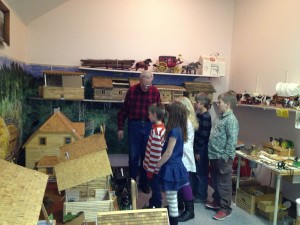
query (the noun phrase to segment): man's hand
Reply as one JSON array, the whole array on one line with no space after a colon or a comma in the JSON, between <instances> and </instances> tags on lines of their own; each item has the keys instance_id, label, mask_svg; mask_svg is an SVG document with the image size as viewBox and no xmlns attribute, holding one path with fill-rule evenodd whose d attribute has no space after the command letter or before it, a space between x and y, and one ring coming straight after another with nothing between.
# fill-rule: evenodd
<instances>
[{"instance_id":1,"label":"man's hand","mask_svg":"<svg viewBox=\"0 0 300 225\"><path fill-rule=\"evenodd\" d=\"M117 136L118 134L118 140L121 141L119 140L123 139L124 135L124 131L122 130L118 130Z\"/></svg>"},{"instance_id":2,"label":"man's hand","mask_svg":"<svg viewBox=\"0 0 300 225\"><path fill-rule=\"evenodd\" d=\"M195 160L198 161L200 160L200 154L195 154Z\"/></svg>"}]
</instances>

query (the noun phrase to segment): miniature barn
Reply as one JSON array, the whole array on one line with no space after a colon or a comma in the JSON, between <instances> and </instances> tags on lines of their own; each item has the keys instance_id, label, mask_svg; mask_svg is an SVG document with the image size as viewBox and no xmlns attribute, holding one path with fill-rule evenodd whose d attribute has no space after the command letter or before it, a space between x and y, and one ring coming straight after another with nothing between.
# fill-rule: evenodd
<instances>
[{"instance_id":1,"label":"miniature barn","mask_svg":"<svg viewBox=\"0 0 300 225\"><path fill-rule=\"evenodd\" d=\"M156 85L160 93L161 101L164 102L171 102L175 101L176 98L183 96L183 95L186 90L184 87L172 85Z\"/></svg>"},{"instance_id":2,"label":"miniature barn","mask_svg":"<svg viewBox=\"0 0 300 225\"><path fill-rule=\"evenodd\" d=\"M23 224L30 225L37 225L42 206L43 200L48 178L48 176L42 173L20 166L14 164L0 159L0 200L0 224L5 225L19 225Z\"/></svg>"},{"instance_id":3,"label":"miniature barn","mask_svg":"<svg viewBox=\"0 0 300 225\"><path fill-rule=\"evenodd\" d=\"M86 222L97 222L97 213L103 211L109 211L114 210L114 202L111 198L108 178L112 173L111 167L106 150L107 147L104 134L95 134L70 144L60 147L60 155L59 159L60 163L55 166L56 177L57 177L58 190L61 191L65 190L64 215L69 213L76 214L82 210L84 213Z\"/></svg>"},{"instance_id":4,"label":"miniature barn","mask_svg":"<svg viewBox=\"0 0 300 225\"><path fill-rule=\"evenodd\" d=\"M99 100L116 100L121 101L125 98L129 85L128 79L122 78L115 78L107 77L93 76L92 79L92 86L94 90L94 99Z\"/></svg>"},{"instance_id":5,"label":"miniature barn","mask_svg":"<svg viewBox=\"0 0 300 225\"><path fill-rule=\"evenodd\" d=\"M80 100L84 99L84 81L85 73L81 72L58 71L46 70L47 71L43 71L44 81L44 86L40 88L40 97L44 98L45 99L65 99Z\"/></svg>"},{"instance_id":6,"label":"miniature barn","mask_svg":"<svg viewBox=\"0 0 300 225\"><path fill-rule=\"evenodd\" d=\"M213 86L210 82L184 82L184 87L185 87L187 92L187 96L191 101L193 104L195 101L195 95L201 92L206 93L211 101L212 103L213 99L213 93L217 91L215 89Z\"/></svg>"},{"instance_id":7,"label":"miniature barn","mask_svg":"<svg viewBox=\"0 0 300 225\"><path fill-rule=\"evenodd\" d=\"M56 112L30 136L28 140L24 143L23 148L25 148L25 163L27 168L35 169L37 165L40 160L45 156L59 156L59 147L66 144L71 143L83 138L85 131L85 123L79 122L71 122L61 111ZM47 162L43 161L43 167L47 167ZM49 161L48 165L53 165L52 161Z\"/></svg>"}]
</instances>

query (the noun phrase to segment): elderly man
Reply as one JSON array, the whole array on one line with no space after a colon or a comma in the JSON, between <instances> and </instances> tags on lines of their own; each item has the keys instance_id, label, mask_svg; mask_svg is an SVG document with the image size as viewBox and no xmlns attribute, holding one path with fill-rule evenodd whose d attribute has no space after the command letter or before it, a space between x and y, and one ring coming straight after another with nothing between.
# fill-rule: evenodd
<instances>
[{"instance_id":1,"label":"elderly man","mask_svg":"<svg viewBox=\"0 0 300 225\"><path fill-rule=\"evenodd\" d=\"M120 141L123 137L124 133L123 129L126 118L128 119L128 132L129 154L129 165L130 177L135 180L137 176L139 170L139 186L144 193L148 193L150 192L147 180L146 173L142 166L143 159L144 159L147 141L149 136L152 124L148 118L148 108L150 104L156 103L161 101L160 97L160 93L156 87L152 86L153 76L151 72L147 71L143 71L140 75L140 82L134 86L130 87L126 95L123 106L118 113L118 137Z\"/></svg>"}]
</instances>

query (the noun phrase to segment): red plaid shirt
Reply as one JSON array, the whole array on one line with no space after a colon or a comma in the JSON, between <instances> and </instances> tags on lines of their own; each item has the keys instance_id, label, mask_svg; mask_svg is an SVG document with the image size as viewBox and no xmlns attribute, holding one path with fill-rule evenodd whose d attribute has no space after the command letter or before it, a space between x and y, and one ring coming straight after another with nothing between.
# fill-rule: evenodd
<instances>
[{"instance_id":1,"label":"red plaid shirt","mask_svg":"<svg viewBox=\"0 0 300 225\"><path fill-rule=\"evenodd\" d=\"M118 113L118 130L123 130L125 120L126 120L127 117L129 120L134 119L147 119L148 117L148 108L150 104L156 103L161 101L160 96L160 94L158 90L155 86L151 86L147 92L143 92L140 87L140 83L129 88L126 95L123 106L122 107Z\"/></svg>"}]
</instances>

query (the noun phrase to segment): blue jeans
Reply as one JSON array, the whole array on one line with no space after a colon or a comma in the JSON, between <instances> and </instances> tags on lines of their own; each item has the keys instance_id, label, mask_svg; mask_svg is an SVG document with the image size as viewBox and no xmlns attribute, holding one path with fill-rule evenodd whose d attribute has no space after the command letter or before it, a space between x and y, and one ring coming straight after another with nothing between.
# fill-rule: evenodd
<instances>
[{"instance_id":1,"label":"blue jeans","mask_svg":"<svg viewBox=\"0 0 300 225\"><path fill-rule=\"evenodd\" d=\"M153 174L153 178L151 179L149 179L150 186L152 191L152 195L150 199L149 200L149 207L151 208L155 207L156 208L161 208L162 204L162 198L160 182L160 178L159 174Z\"/></svg>"},{"instance_id":2,"label":"blue jeans","mask_svg":"<svg viewBox=\"0 0 300 225\"><path fill-rule=\"evenodd\" d=\"M137 176L139 170L139 185L147 185L148 183L146 175L146 171L144 169L142 164L144 159L148 137L149 137L152 124L149 120L149 122L145 122L137 120L129 120L128 123L128 132L129 154L129 167L130 177L136 181Z\"/></svg>"},{"instance_id":3,"label":"blue jeans","mask_svg":"<svg viewBox=\"0 0 300 225\"><path fill-rule=\"evenodd\" d=\"M196 172L194 182L195 197L200 199L201 200L206 200L208 196L208 172L209 174L208 167L209 163L208 154L205 150L204 152L200 152L200 159L195 161L196 163Z\"/></svg>"}]
</instances>

